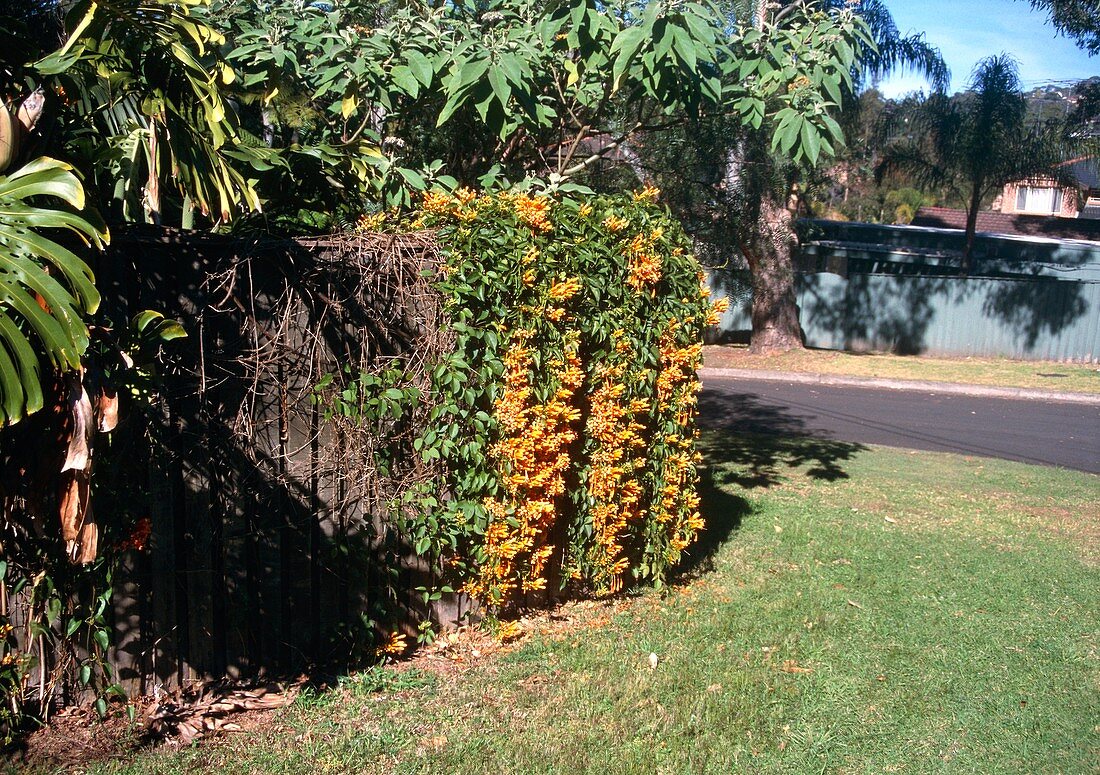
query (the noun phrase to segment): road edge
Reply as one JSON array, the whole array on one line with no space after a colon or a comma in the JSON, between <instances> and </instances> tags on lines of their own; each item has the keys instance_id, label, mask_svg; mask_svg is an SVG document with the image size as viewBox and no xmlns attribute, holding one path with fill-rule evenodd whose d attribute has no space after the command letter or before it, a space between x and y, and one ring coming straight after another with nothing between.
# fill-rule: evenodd
<instances>
[{"instance_id":1,"label":"road edge","mask_svg":"<svg viewBox=\"0 0 1100 775\"><path fill-rule=\"evenodd\" d=\"M1100 395L1035 389L995 387L962 383L836 376L823 374L727 368L701 367L698 372L705 385L707 378L759 380L793 383L880 389L927 393L956 394L983 397L1055 402L1100 406Z\"/></svg>"}]
</instances>

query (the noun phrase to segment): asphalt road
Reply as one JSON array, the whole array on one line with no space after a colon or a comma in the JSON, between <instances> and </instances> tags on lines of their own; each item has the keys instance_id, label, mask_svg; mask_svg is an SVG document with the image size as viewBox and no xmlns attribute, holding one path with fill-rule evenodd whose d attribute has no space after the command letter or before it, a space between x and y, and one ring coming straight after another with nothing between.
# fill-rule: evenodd
<instances>
[{"instance_id":1,"label":"asphalt road","mask_svg":"<svg viewBox=\"0 0 1100 775\"><path fill-rule=\"evenodd\" d=\"M700 399L701 423L705 428L727 429L782 436L811 436L831 440L993 457L1100 473L1100 407L1049 401L996 398L836 386L708 377Z\"/></svg>"}]
</instances>

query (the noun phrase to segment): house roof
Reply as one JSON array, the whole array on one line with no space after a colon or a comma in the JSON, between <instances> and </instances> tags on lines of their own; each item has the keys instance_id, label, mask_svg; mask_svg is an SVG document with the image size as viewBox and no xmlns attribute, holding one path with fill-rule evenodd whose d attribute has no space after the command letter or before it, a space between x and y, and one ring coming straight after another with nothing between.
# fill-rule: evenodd
<instances>
[{"instance_id":1,"label":"house roof","mask_svg":"<svg viewBox=\"0 0 1100 775\"><path fill-rule=\"evenodd\" d=\"M1097 159L1085 158L1081 158L1069 162L1064 165L1068 171L1072 174L1082 188L1087 189L1096 189L1100 188L1100 163Z\"/></svg>"},{"instance_id":2,"label":"house roof","mask_svg":"<svg viewBox=\"0 0 1100 775\"><path fill-rule=\"evenodd\" d=\"M1072 239L1100 242L1100 219L1074 218L1012 214L981 210L978 215L976 228L978 232L1043 237L1057 239ZM964 230L966 225L966 211L961 209L934 207L920 207L910 225L914 226Z\"/></svg>"}]
</instances>

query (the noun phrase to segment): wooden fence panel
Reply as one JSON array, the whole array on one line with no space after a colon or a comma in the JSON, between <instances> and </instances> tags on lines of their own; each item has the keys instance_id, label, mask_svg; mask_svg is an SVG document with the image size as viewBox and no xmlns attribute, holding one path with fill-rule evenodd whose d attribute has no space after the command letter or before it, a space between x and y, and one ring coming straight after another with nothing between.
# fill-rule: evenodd
<instances>
[{"instance_id":1,"label":"wooden fence panel","mask_svg":"<svg viewBox=\"0 0 1100 775\"><path fill-rule=\"evenodd\" d=\"M345 461L332 460L336 439L309 398L322 373L408 355L445 327L436 303L422 294L429 284L421 275L436 256L430 237L412 238L397 246L380 237L361 238L359 265L339 259L350 249L347 241L338 244L291 242L252 244L232 240L140 231L115 240L110 256L96 269L107 306L121 320L144 308L158 309L182 321L190 336L175 345L164 375L164 399L145 433L123 457L141 465L142 507L153 525L147 550L128 553L116 577L114 610L115 644L110 656L126 691L145 693L209 678L291 674L316 664L349 663L361 656L369 629L382 606L423 614L414 589L425 582L420 564L398 537L382 528L378 511L385 492L359 493ZM463 612L458 601L448 601L447 616ZM384 283L387 273L400 275L400 282Z\"/></svg>"}]
</instances>

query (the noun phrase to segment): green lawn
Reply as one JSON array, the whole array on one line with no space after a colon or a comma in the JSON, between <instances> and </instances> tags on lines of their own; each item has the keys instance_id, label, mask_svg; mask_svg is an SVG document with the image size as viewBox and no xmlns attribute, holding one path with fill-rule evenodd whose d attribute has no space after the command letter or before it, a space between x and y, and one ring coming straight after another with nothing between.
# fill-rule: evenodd
<instances>
[{"instance_id":1,"label":"green lawn","mask_svg":"<svg viewBox=\"0 0 1100 775\"><path fill-rule=\"evenodd\" d=\"M458 650L468 664L459 670L446 658L354 675L338 690L304 696L260 730L180 752L144 754L129 764L102 766L104 772L654 773L819 772L874 773L1085 773L1100 768L1100 671L1098 667L1100 563L1099 477L1065 471L959 456L852 447L765 448L760 466L747 464L752 451L766 442L709 447L713 483L704 488L711 529L688 579L674 587L608 603L565 606L555 618L533 618L521 643L489 655Z\"/></svg>"},{"instance_id":2,"label":"green lawn","mask_svg":"<svg viewBox=\"0 0 1100 775\"><path fill-rule=\"evenodd\" d=\"M745 346L707 346L704 351L705 365L709 367L783 371L853 377L965 383L993 387L1022 388L1100 394L1100 368L1095 364L1071 364L1046 361L1023 361L1000 358L936 358L924 356L902 356L887 354L862 354L810 349L769 355L752 355Z\"/></svg>"}]
</instances>

